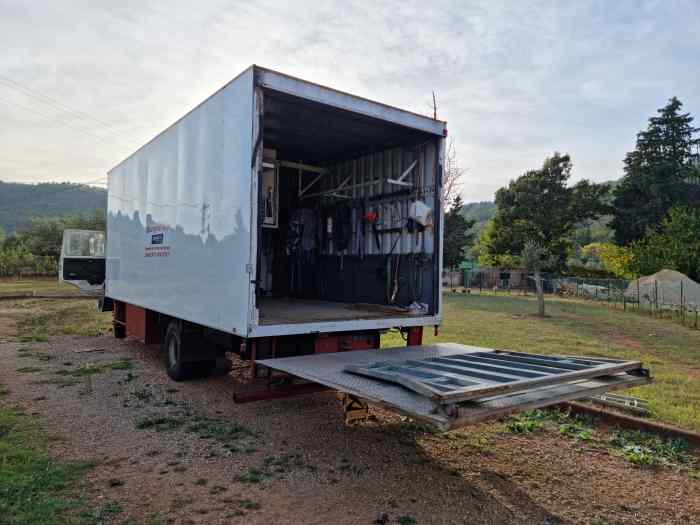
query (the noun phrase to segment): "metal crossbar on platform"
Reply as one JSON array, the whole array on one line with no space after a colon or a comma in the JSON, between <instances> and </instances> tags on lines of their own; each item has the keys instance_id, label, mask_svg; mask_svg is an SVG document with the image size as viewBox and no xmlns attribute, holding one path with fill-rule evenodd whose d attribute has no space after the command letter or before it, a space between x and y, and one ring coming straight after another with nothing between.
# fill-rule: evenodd
<instances>
[{"instance_id":1,"label":"metal crossbar on platform","mask_svg":"<svg viewBox=\"0 0 700 525\"><path fill-rule=\"evenodd\" d=\"M498 394L523 390L533 387L562 383L569 381L614 374L640 368L640 363L635 361L598 360L591 358L556 357L514 352L490 351L486 352L469 352L461 354L421 359L413 359L398 363L380 361L364 365L348 365L345 370L352 373L392 382L443 403L453 403Z\"/></svg>"}]
</instances>

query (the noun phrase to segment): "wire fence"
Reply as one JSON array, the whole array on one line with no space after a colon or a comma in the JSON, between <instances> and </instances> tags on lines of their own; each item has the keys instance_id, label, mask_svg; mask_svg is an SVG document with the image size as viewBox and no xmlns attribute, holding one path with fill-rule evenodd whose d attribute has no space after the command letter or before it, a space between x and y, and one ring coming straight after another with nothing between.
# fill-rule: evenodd
<instances>
[{"instance_id":1,"label":"wire fence","mask_svg":"<svg viewBox=\"0 0 700 525\"><path fill-rule=\"evenodd\" d=\"M548 274L542 274L543 289L546 294L579 299L598 303L612 308L643 313L653 316L678 319L685 326L700 328L700 285L689 279L657 279L650 277L634 280L576 277ZM445 288L467 293L496 294L526 294L535 293L535 280L533 275L521 270L513 271L478 271L450 272L443 275L443 284Z\"/></svg>"}]
</instances>

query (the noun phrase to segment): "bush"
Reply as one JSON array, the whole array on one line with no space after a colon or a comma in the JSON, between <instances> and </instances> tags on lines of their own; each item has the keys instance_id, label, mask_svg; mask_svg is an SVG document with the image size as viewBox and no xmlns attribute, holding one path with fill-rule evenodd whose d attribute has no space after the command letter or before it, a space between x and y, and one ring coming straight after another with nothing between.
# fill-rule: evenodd
<instances>
[{"instance_id":1,"label":"bush","mask_svg":"<svg viewBox=\"0 0 700 525\"><path fill-rule=\"evenodd\" d=\"M536 410L532 411L523 412L520 416L509 419L506 424L507 430L513 433L522 434L531 433L539 429L544 425L547 418L547 414L540 410Z\"/></svg>"},{"instance_id":2,"label":"bush","mask_svg":"<svg viewBox=\"0 0 700 525\"><path fill-rule=\"evenodd\" d=\"M633 267L641 275L649 275L663 269L672 269L683 273L695 280L700 280L700 238L697 233L700 229L700 207L690 207L685 206L672 208L662 223L659 231L652 230L648 231L645 237L631 246Z\"/></svg>"},{"instance_id":3,"label":"bush","mask_svg":"<svg viewBox=\"0 0 700 525\"><path fill-rule=\"evenodd\" d=\"M631 462L639 466L671 465L692 467L695 465L696 459L690 451L687 442L680 439L665 439L655 434L638 431L630 431L622 430L613 433L610 439L611 444L622 452L623 456Z\"/></svg>"},{"instance_id":4,"label":"bush","mask_svg":"<svg viewBox=\"0 0 700 525\"><path fill-rule=\"evenodd\" d=\"M79 215L64 217L35 217L30 220L30 226L25 232L15 233L3 239L0 238L0 277L19 276L48 276L57 275L58 265L61 249L63 231L68 228L94 230L105 230L104 212L97 209L93 216L85 216Z\"/></svg>"}]
</instances>

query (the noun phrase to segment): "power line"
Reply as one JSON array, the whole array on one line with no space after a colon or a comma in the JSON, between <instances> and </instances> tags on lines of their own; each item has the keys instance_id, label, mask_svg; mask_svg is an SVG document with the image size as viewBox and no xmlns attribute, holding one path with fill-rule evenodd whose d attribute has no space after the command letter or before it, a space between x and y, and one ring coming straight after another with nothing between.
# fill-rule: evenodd
<instances>
[{"instance_id":1,"label":"power line","mask_svg":"<svg viewBox=\"0 0 700 525\"><path fill-rule=\"evenodd\" d=\"M85 135L89 135L94 138L104 141L105 137L99 135L89 130L78 127L67 121L56 120L54 119L55 115L48 114L35 108L29 107L11 100L4 99L0 97L0 102L19 108L32 113L43 119L47 120L71 129ZM79 184L106 184L105 176L98 179ZM59 193L63 191L69 191L76 188L71 187L64 190L58 190Z\"/></svg>"},{"instance_id":2,"label":"power line","mask_svg":"<svg viewBox=\"0 0 700 525\"><path fill-rule=\"evenodd\" d=\"M66 112L75 116L80 119L89 120L107 129L113 133L121 133L110 124L83 111L71 107L54 98L35 90L21 84L12 79L0 74L0 83L15 90L20 92L56 109Z\"/></svg>"},{"instance_id":3,"label":"power line","mask_svg":"<svg viewBox=\"0 0 700 525\"><path fill-rule=\"evenodd\" d=\"M68 121L55 119L56 116L16 102L11 100L0 97L0 101L32 113L41 117L55 124L60 125L86 135L89 135L102 141L106 140L108 137L103 136L93 132L94 131L84 128L75 126ZM128 145L130 147L136 147L133 143ZM120 137L120 140L126 140ZM123 146L127 146L125 142Z\"/></svg>"},{"instance_id":4,"label":"power line","mask_svg":"<svg viewBox=\"0 0 700 525\"><path fill-rule=\"evenodd\" d=\"M49 120L50 115L47 114L30 107L23 105L11 100L7 99L0 98L0 102L4 102L5 103L25 110L35 114L47 120Z\"/></svg>"},{"instance_id":5,"label":"power line","mask_svg":"<svg viewBox=\"0 0 700 525\"><path fill-rule=\"evenodd\" d=\"M10 88L43 104L48 107L73 117L84 123L97 125L108 132L117 137L126 145L134 148L139 146L132 139L125 137L115 128L111 125L100 119L92 116L84 112L70 107L53 98L31 89L16 82L0 74L0 85ZM97 134L92 129L74 126L70 121L63 120L55 121L54 122L70 127L82 133L90 134L104 141L105 137ZM46 118L54 117L57 115L50 115L35 108L31 108L6 99L0 99L6 102Z\"/></svg>"},{"instance_id":6,"label":"power line","mask_svg":"<svg viewBox=\"0 0 700 525\"><path fill-rule=\"evenodd\" d=\"M31 107L0 97L0 101L32 113L42 118L71 129L85 135L89 135L104 141L105 137L98 134L92 129L76 126L75 122L64 119L56 119L57 115L48 113L44 110L49 108L56 110L65 115L69 115L81 123L93 124L117 137L122 141L128 141L130 147L137 147L135 142L122 136L121 132L108 122L83 111L72 107L54 98L20 83L4 75L0 75L0 85L6 88L12 89L38 102L44 106ZM34 200L39 202L66 192L82 189L91 184L105 185L107 182L104 176L97 179L79 183L53 191L50 195L37 196Z\"/></svg>"}]
</instances>

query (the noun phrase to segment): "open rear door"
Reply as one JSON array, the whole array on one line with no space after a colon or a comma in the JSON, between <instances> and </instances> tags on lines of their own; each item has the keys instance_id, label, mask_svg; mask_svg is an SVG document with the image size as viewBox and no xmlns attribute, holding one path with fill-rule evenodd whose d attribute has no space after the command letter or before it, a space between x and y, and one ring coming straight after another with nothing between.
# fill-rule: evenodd
<instances>
[{"instance_id":1,"label":"open rear door","mask_svg":"<svg viewBox=\"0 0 700 525\"><path fill-rule=\"evenodd\" d=\"M559 403L614 390L649 383L651 378L640 362L608 359L542 355L502 351L446 343L431 345L311 355L258 361L258 364L350 394L427 422L445 431L481 420Z\"/></svg>"}]
</instances>

